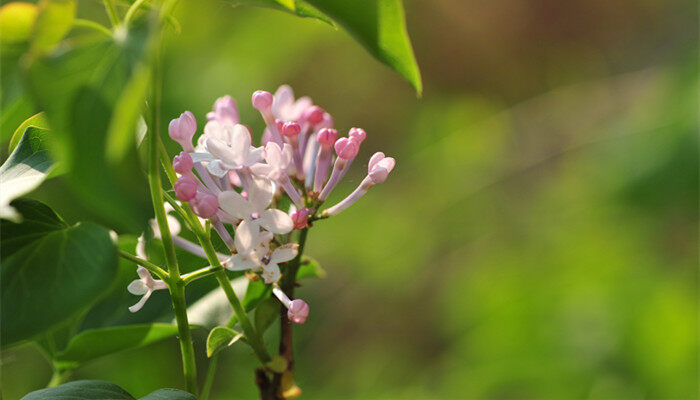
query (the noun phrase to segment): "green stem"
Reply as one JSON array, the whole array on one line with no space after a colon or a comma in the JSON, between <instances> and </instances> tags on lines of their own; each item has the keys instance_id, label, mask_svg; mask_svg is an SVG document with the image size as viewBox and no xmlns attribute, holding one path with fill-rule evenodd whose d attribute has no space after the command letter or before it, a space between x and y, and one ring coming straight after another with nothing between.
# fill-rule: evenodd
<instances>
[{"instance_id":1,"label":"green stem","mask_svg":"<svg viewBox=\"0 0 700 400\"><path fill-rule=\"evenodd\" d=\"M103 0L108 16L113 27L116 27L120 23L117 11L115 6L113 0Z\"/></svg>"},{"instance_id":2,"label":"green stem","mask_svg":"<svg viewBox=\"0 0 700 400\"><path fill-rule=\"evenodd\" d=\"M196 395L198 391L193 343L188 320L185 298L184 283L181 278L174 245L168 224L165 210L159 165L159 145L161 130L161 113L163 76L162 71L162 33L157 31L153 44L151 64L152 74L152 87L150 125L148 140L148 152L149 156L148 175L152 201L165 252L168 271L168 279L166 279L171 296L177 324L186 386L186 390ZM157 24L159 30L161 24Z\"/></svg>"},{"instance_id":3,"label":"green stem","mask_svg":"<svg viewBox=\"0 0 700 400\"><path fill-rule=\"evenodd\" d=\"M47 383L47 387L54 387L62 384L66 382L72 373L72 370L59 370L55 369L48 384Z\"/></svg>"},{"instance_id":4,"label":"green stem","mask_svg":"<svg viewBox=\"0 0 700 400\"><path fill-rule=\"evenodd\" d=\"M100 24L90 20L80 19L76 19L72 22L74 27L79 27L91 29L99 32L109 37L112 37L112 32L107 28Z\"/></svg>"},{"instance_id":5,"label":"green stem","mask_svg":"<svg viewBox=\"0 0 700 400\"><path fill-rule=\"evenodd\" d=\"M196 374L196 368L193 341L188 321L185 297L184 283L181 281L168 284L170 292L178 328L180 346L183 363L183 369L186 382L186 387L189 392L197 395L198 388Z\"/></svg>"},{"instance_id":6,"label":"green stem","mask_svg":"<svg viewBox=\"0 0 700 400\"><path fill-rule=\"evenodd\" d=\"M203 268L184 275L182 277L184 284L186 285L197 279L210 275L214 274L219 268L214 266L209 266L204 268Z\"/></svg>"},{"instance_id":7,"label":"green stem","mask_svg":"<svg viewBox=\"0 0 700 400\"><path fill-rule=\"evenodd\" d=\"M208 367L206 376L204 384L200 396L200 400L208 400L213 383L217 365L218 361L219 354L217 352L211 359Z\"/></svg>"},{"instance_id":8,"label":"green stem","mask_svg":"<svg viewBox=\"0 0 700 400\"><path fill-rule=\"evenodd\" d=\"M126 13L124 19L124 24L128 27L136 12L146 1L147 0L136 0L129 8Z\"/></svg>"},{"instance_id":9,"label":"green stem","mask_svg":"<svg viewBox=\"0 0 700 400\"><path fill-rule=\"evenodd\" d=\"M156 275L161 279L165 279L168 277L168 273L164 270L158 266L146 260L140 258L120 249L118 251L119 256L132 262L145 268Z\"/></svg>"}]
</instances>

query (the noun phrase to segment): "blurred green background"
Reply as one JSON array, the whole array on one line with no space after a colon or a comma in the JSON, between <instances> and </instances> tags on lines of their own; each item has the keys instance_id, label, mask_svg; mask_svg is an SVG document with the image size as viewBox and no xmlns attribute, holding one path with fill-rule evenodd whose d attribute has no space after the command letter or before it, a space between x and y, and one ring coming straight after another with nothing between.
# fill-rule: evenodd
<instances>
[{"instance_id":1,"label":"blurred green background","mask_svg":"<svg viewBox=\"0 0 700 400\"><path fill-rule=\"evenodd\" d=\"M396 157L398 164L389 180L339 216L315 224L307 250L329 271L326 279L307 282L297 293L312 305L308 323L296 329L297 381L307 399L697 399L698 393L698 127L697 3L689 1L635 0L509 0L491 3L473 0L405 1L408 26L426 87L422 100L392 71L375 61L347 34L319 22L266 9L233 7L222 1L182 1L177 11L182 33L169 39L166 54L165 119L190 108L202 123L215 98L228 93L237 98L244 122L260 133L264 124L250 104L251 92L290 83L298 95L308 95L333 115L339 131L360 125L369 133L352 171L330 199L331 204L346 196L363 177L365 160L377 150ZM157 345L104 358L78 369L74 379L110 379L138 397L160 387L182 387L177 341L173 339ZM34 346L22 346L2 353L2 398L12 400L47 384L51 370ZM244 345L223 354L214 386L213 399L248 399L257 396L253 378L254 359ZM107 21L99 1L80 1L79 17ZM80 220L80 208L47 199L69 221ZM53 183L29 197L47 198ZM196 334L198 350L202 350L206 332ZM270 347L276 342L276 327L268 333ZM198 360L203 375L207 360Z\"/></svg>"}]
</instances>

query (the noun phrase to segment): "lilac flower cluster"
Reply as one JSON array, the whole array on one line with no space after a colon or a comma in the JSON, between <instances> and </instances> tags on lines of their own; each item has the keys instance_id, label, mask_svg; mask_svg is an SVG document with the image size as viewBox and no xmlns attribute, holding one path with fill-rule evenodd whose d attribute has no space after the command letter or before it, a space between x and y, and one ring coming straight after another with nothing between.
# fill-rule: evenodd
<instances>
[{"instance_id":1,"label":"lilac flower cluster","mask_svg":"<svg viewBox=\"0 0 700 400\"><path fill-rule=\"evenodd\" d=\"M215 103L212 112L207 113L207 121L195 147L193 139L198 127L194 116L189 110L170 122L168 135L182 146L183 151L173 159L173 166L179 177L173 188L178 201L186 202L197 216L208 220L228 246L231 255L218 255L227 269L252 271L260 274L265 283L273 285L273 292L288 309L290 321L304 323L310 308L301 300L290 300L276 284L281 276L279 264L293 260L298 255L298 243L282 243L286 235L277 240L274 235L285 235L296 229L305 229L315 219L333 216L347 208L360 198L373 186L383 182L394 167L395 160L378 151L370 158L367 175L353 192L340 202L324 210L318 210L349 169L366 137L365 131L359 128L350 128L347 137L339 137L331 116L307 97L295 98L291 88L283 84L274 94L257 90L252 96L252 104L260 113L266 125L259 148L253 144L250 130L240 123L237 105L230 96L221 97ZM200 247L179 237L173 232L175 244L199 255L204 255ZM148 294L160 287L144 279L132 293ZM286 194L292 204L288 213L275 207L279 199ZM231 237L223 224L235 226L235 236Z\"/></svg>"}]
</instances>

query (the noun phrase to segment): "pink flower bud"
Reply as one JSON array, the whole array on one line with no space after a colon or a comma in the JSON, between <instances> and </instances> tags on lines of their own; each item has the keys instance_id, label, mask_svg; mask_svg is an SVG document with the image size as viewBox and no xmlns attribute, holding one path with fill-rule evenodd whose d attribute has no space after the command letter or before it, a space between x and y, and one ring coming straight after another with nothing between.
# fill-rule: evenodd
<instances>
[{"instance_id":1,"label":"pink flower bud","mask_svg":"<svg viewBox=\"0 0 700 400\"><path fill-rule=\"evenodd\" d=\"M194 198L190 200L189 204L195 214L202 218L209 218L213 216L217 213L218 209L218 201L217 196L212 194L203 192L198 192Z\"/></svg>"},{"instance_id":2,"label":"pink flower bud","mask_svg":"<svg viewBox=\"0 0 700 400\"><path fill-rule=\"evenodd\" d=\"M290 320L291 321L297 324L303 324L306 320L309 314L309 307L307 303L300 299L292 300L289 306L287 315Z\"/></svg>"},{"instance_id":3,"label":"pink flower bud","mask_svg":"<svg viewBox=\"0 0 700 400\"><path fill-rule=\"evenodd\" d=\"M313 125L320 123L323 120L325 112L321 107L315 105L306 109L303 115L303 119L304 119Z\"/></svg>"},{"instance_id":4,"label":"pink flower bud","mask_svg":"<svg viewBox=\"0 0 700 400\"><path fill-rule=\"evenodd\" d=\"M349 137L358 141L358 143L362 143L365 139L366 137L366 133L363 129L359 128L351 128L348 135Z\"/></svg>"},{"instance_id":5,"label":"pink flower bud","mask_svg":"<svg viewBox=\"0 0 700 400\"><path fill-rule=\"evenodd\" d=\"M284 123L284 121L280 120L281 119L276 119L275 121L278 131L280 131L281 133Z\"/></svg>"},{"instance_id":6,"label":"pink flower bud","mask_svg":"<svg viewBox=\"0 0 700 400\"><path fill-rule=\"evenodd\" d=\"M197 183L193 177L187 176L182 176L175 182L174 187L175 193L177 198L182 201L189 201L193 199L197 193Z\"/></svg>"},{"instance_id":7,"label":"pink flower bud","mask_svg":"<svg viewBox=\"0 0 700 400\"><path fill-rule=\"evenodd\" d=\"M301 209L291 214L291 218L294 225L294 229L300 230L306 228L308 225L308 214L307 209Z\"/></svg>"},{"instance_id":8,"label":"pink flower bud","mask_svg":"<svg viewBox=\"0 0 700 400\"><path fill-rule=\"evenodd\" d=\"M189 153L182 151L179 155L175 156L173 160L173 167L177 173L181 174L185 174L191 171L194 165L191 157Z\"/></svg>"},{"instance_id":9,"label":"pink flower bud","mask_svg":"<svg viewBox=\"0 0 700 400\"><path fill-rule=\"evenodd\" d=\"M281 131L285 136L290 137L294 137L298 135L301 131L301 128L299 124L295 122L288 122L282 125Z\"/></svg>"},{"instance_id":10,"label":"pink flower bud","mask_svg":"<svg viewBox=\"0 0 700 400\"><path fill-rule=\"evenodd\" d=\"M271 93L264 91L259 90L255 92L252 96L252 103L255 108L260 111L269 111L273 103L273 97Z\"/></svg>"},{"instance_id":11,"label":"pink flower bud","mask_svg":"<svg viewBox=\"0 0 700 400\"><path fill-rule=\"evenodd\" d=\"M334 129L327 128L323 128L318 132L317 136L317 140L319 144L326 146L332 146L336 140L339 133Z\"/></svg>"},{"instance_id":12,"label":"pink flower bud","mask_svg":"<svg viewBox=\"0 0 700 400\"><path fill-rule=\"evenodd\" d=\"M356 139L352 138L347 138L343 137L336 141L334 147L338 157L347 160L353 159L358 154L359 148L359 143Z\"/></svg>"},{"instance_id":13,"label":"pink flower bud","mask_svg":"<svg viewBox=\"0 0 700 400\"><path fill-rule=\"evenodd\" d=\"M180 117L172 120L169 125L169 136L183 147L184 150L191 151L194 149L192 145L192 140L197 128L196 120L193 114L189 111L186 111L180 115Z\"/></svg>"},{"instance_id":14,"label":"pink flower bud","mask_svg":"<svg viewBox=\"0 0 700 400\"><path fill-rule=\"evenodd\" d=\"M395 165L395 160L391 157L385 157L384 153L380 152L376 152L371 158L368 164L368 175L374 184L378 184L384 182L388 176L388 175L393 169Z\"/></svg>"},{"instance_id":15,"label":"pink flower bud","mask_svg":"<svg viewBox=\"0 0 700 400\"><path fill-rule=\"evenodd\" d=\"M216 100L213 109L214 111L207 114L207 120L216 120L225 124L236 125L239 121L238 109L234 99L231 96L227 95Z\"/></svg>"}]
</instances>

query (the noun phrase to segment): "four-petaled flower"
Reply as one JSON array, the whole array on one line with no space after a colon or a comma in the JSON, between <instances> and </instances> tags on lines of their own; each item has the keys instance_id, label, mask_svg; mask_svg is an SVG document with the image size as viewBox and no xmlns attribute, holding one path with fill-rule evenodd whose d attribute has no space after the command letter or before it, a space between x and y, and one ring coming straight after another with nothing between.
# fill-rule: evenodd
<instances>
[{"instance_id":1,"label":"four-petaled flower","mask_svg":"<svg viewBox=\"0 0 700 400\"><path fill-rule=\"evenodd\" d=\"M134 295L142 295L142 298L135 304L128 308L130 312L134 313L140 310L144 305L148 299L155 290L167 289L167 286L164 281L154 279L146 268L139 266L137 272L140 278L131 282L126 289Z\"/></svg>"},{"instance_id":2,"label":"four-petaled flower","mask_svg":"<svg viewBox=\"0 0 700 400\"><path fill-rule=\"evenodd\" d=\"M229 170L236 170L245 167L249 167L261 161L263 156L263 147L252 147L250 134L248 130L245 126L238 124L234 125L222 124L216 121L210 121L205 128L205 134L207 137L203 143L205 152L197 152L192 154L192 157L195 162L208 162L207 168L210 173L218 177L222 177L227 174Z\"/></svg>"},{"instance_id":3,"label":"four-petaled flower","mask_svg":"<svg viewBox=\"0 0 700 400\"><path fill-rule=\"evenodd\" d=\"M226 264L226 268L230 270L245 270L262 271L262 276L266 284L270 284L278 281L281 275L279 266L278 264L292 260L298 255L298 244L294 243L286 244L279 246L271 251L270 248L270 242L274 236L269 232L259 232L257 236L257 243L246 253L239 252L231 257Z\"/></svg>"},{"instance_id":4,"label":"four-petaled flower","mask_svg":"<svg viewBox=\"0 0 700 400\"><path fill-rule=\"evenodd\" d=\"M275 191L273 183L268 178L252 177L247 194L247 198L233 190L221 192L218 198L220 208L231 215L242 220L236 229L235 240L235 246L239 253L248 254L253 248L258 237L258 233L261 227L270 232L277 234L285 234L291 231L294 225L289 215L278 209L267 209L272 201Z\"/></svg>"}]
</instances>

